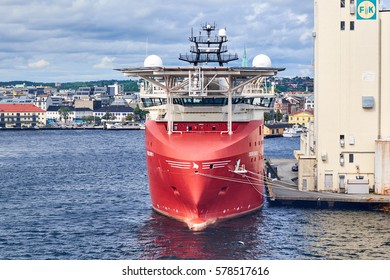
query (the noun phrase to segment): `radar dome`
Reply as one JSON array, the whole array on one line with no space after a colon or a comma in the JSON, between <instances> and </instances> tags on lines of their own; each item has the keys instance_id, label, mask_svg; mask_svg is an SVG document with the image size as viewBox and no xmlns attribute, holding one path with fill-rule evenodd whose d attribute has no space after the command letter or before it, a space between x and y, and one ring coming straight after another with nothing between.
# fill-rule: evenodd
<instances>
[{"instance_id":1,"label":"radar dome","mask_svg":"<svg viewBox=\"0 0 390 280\"><path fill-rule=\"evenodd\" d=\"M225 29L220 29L218 33L218 36L221 37L226 37L227 36L226 31Z\"/></svg>"},{"instance_id":2,"label":"radar dome","mask_svg":"<svg viewBox=\"0 0 390 280\"><path fill-rule=\"evenodd\" d=\"M258 54L253 60L252 65L254 67L271 67L272 63L271 64L271 59L266 55L262 54Z\"/></svg>"},{"instance_id":3,"label":"radar dome","mask_svg":"<svg viewBox=\"0 0 390 280\"><path fill-rule=\"evenodd\" d=\"M144 61L144 67L163 67L163 63L161 58L159 56L155 55L149 55Z\"/></svg>"}]
</instances>

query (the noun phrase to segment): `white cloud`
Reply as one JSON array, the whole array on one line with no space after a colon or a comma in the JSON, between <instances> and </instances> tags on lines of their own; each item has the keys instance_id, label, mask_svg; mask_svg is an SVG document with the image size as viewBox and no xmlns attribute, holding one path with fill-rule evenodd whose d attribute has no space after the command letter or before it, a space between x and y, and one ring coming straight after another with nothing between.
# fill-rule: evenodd
<instances>
[{"instance_id":1,"label":"white cloud","mask_svg":"<svg viewBox=\"0 0 390 280\"><path fill-rule=\"evenodd\" d=\"M308 15L306 14L301 14L303 15L296 16L298 23L306 23L308 19Z\"/></svg>"},{"instance_id":2,"label":"white cloud","mask_svg":"<svg viewBox=\"0 0 390 280\"><path fill-rule=\"evenodd\" d=\"M28 68L35 69L42 69L48 67L50 63L47 61L42 59L34 62L31 62L27 64Z\"/></svg>"},{"instance_id":3,"label":"white cloud","mask_svg":"<svg viewBox=\"0 0 390 280\"><path fill-rule=\"evenodd\" d=\"M116 58L106 56L102 58L100 63L94 65L94 68L103 69L112 69L113 67L113 62L115 59Z\"/></svg>"},{"instance_id":4,"label":"white cloud","mask_svg":"<svg viewBox=\"0 0 390 280\"><path fill-rule=\"evenodd\" d=\"M201 12L197 14L189 23L190 26L192 26L199 22L199 21L204 19L205 15L203 12Z\"/></svg>"},{"instance_id":5,"label":"white cloud","mask_svg":"<svg viewBox=\"0 0 390 280\"><path fill-rule=\"evenodd\" d=\"M253 4L252 7L251 14L245 17L245 18L247 21L251 21L255 20L258 16L264 14L267 10L269 6L268 3L260 3L256 4Z\"/></svg>"},{"instance_id":6,"label":"white cloud","mask_svg":"<svg viewBox=\"0 0 390 280\"><path fill-rule=\"evenodd\" d=\"M312 30L306 30L300 33L302 34L299 37L299 41L303 44L307 42L311 42L312 36Z\"/></svg>"},{"instance_id":7,"label":"white cloud","mask_svg":"<svg viewBox=\"0 0 390 280\"><path fill-rule=\"evenodd\" d=\"M29 80L65 82L89 77L110 79L122 77L114 68L142 66L146 54L156 54L163 58L164 65L172 66L185 64L177 59L179 55L190 51L189 37L192 28L196 37L201 24L216 22L217 28L227 28L229 41L227 45L229 51L238 53L241 59L244 45L247 47L248 56L264 53L270 56L277 66L288 67L288 71L299 75L299 64L310 64L307 58L311 56L312 45L311 34L313 27L313 1L301 1L298 6L294 0L247 0L243 6L243 1L230 0L164 1L153 0L135 1L111 0L41 0L37 1L9 0L0 0L2 7L0 11L0 70L5 69L0 79L9 80ZM50 65L50 71L36 71L36 69L44 69ZM242 65L240 60L229 65Z\"/></svg>"}]
</instances>

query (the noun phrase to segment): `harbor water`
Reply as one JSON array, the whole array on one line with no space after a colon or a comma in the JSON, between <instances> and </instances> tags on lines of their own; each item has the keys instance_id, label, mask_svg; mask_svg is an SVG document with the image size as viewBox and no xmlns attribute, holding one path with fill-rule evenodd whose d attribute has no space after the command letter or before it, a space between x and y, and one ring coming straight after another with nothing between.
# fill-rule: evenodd
<instances>
[{"instance_id":1,"label":"harbor water","mask_svg":"<svg viewBox=\"0 0 390 280\"><path fill-rule=\"evenodd\" d=\"M277 260L370 259L390 259L390 215L382 212L345 209L322 209L272 206L267 203L262 210L250 215L215 225L201 232L192 232L183 224L157 214L151 209L145 164L144 131L61 130L51 131L0 131L0 259L25 260L49 259L58 260L111 259L115 260L128 259L273 259ZM299 147L299 138L274 138L265 140L265 156L275 158L292 158L292 151Z\"/></svg>"}]
</instances>

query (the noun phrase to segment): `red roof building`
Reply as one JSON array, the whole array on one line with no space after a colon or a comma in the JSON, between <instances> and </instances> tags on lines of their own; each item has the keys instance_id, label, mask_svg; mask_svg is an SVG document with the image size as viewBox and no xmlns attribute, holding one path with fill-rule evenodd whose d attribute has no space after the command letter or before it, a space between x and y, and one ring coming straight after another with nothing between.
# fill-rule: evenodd
<instances>
[{"instance_id":1,"label":"red roof building","mask_svg":"<svg viewBox=\"0 0 390 280\"><path fill-rule=\"evenodd\" d=\"M0 104L0 128L27 128L45 126L46 124L46 111L41 109L33 104Z\"/></svg>"}]
</instances>

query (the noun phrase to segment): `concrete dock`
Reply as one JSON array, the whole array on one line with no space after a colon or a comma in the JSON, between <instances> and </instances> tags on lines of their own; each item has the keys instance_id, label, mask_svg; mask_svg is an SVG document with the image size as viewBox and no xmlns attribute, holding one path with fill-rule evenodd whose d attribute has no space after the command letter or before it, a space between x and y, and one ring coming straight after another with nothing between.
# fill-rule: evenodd
<instances>
[{"instance_id":1,"label":"concrete dock","mask_svg":"<svg viewBox=\"0 0 390 280\"><path fill-rule=\"evenodd\" d=\"M270 163L277 168L278 178L280 179L267 179L268 200L272 203L305 206L311 206L325 208L332 207L352 207L376 209L386 211L390 211L390 196L372 194L349 194L328 192L306 191L299 191L297 184L293 181L299 174L290 170L296 161L295 159L269 159Z\"/></svg>"}]
</instances>

